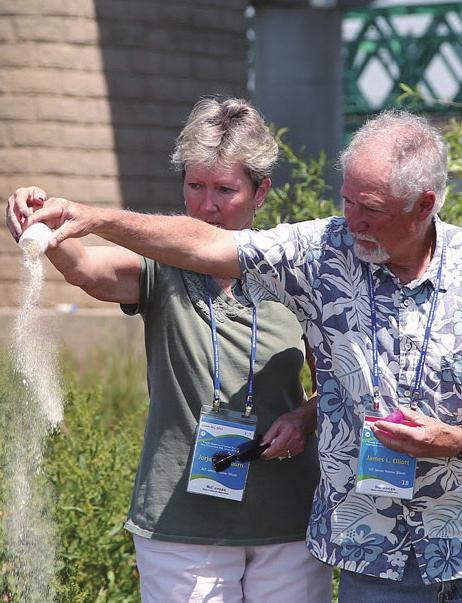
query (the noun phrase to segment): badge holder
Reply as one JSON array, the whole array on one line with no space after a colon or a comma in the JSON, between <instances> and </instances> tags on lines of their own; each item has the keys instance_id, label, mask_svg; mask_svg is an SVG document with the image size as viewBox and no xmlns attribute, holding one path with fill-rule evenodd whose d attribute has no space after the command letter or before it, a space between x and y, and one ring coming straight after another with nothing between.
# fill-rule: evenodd
<instances>
[{"instance_id":1,"label":"badge holder","mask_svg":"<svg viewBox=\"0 0 462 603\"><path fill-rule=\"evenodd\" d=\"M388 448L378 440L371 429L376 420L387 420L387 417L381 417L375 414L370 414L365 416L363 425L359 455L356 482L356 492L363 494L378 496L397 497L403 499L412 499L415 480L416 458L406 454L394 451Z\"/></svg>"},{"instance_id":2,"label":"badge holder","mask_svg":"<svg viewBox=\"0 0 462 603\"><path fill-rule=\"evenodd\" d=\"M203 405L197 430L191 467L187 489L189 493L203 494L237 501L241 501L243 497L250 463L236 460L224 471L218 472L213 468L212 458L216 453L221 452L232 454L242 444L252 441L255 436L257 425L257 418L255 414L245 417L242 413L221 408L217 413L212 406Z\"/></svg>"},{"instance_id":3,"label":"badge holder","mask_svg":"<svg viewBox=\"0 0 462 603\"><path fill-rule=\"evenodd\" d=\"M244 411L240 412L222 408L220 401L221 389L220 385L219 356L217 328L208 280L206 276L214 358L214 391L213 404L202 406L196 434L187 488L188 492L239 501L243 498L250 462L234 459L226 469L218 471L214 468L212 458L218 454L234 455L240 446L254 440L257 426L257 416L252 414L253 404L253 388L257 333L256 307L253 308L253 314L251 336L250 363L247 396Z\"/></svg>"}]
</instances>

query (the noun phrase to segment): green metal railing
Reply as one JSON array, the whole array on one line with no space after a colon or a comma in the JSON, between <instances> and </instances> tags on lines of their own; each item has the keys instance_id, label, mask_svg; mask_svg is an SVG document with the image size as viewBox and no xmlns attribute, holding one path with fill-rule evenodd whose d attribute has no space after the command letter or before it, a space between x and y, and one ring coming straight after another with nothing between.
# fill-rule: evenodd
<instances>
[{"instance_id":1,"label":"green metal railing","mask_svg":"<svg viewBox=\"0 0 462 603\"><path fill-rule=\"evenodd\" d=\"M419 91L419 96L413 99L416 110L428 112L440 112L447 114L462 113L453 103L462 103L462 4L460 1L414 5L371 7L346 12L344 16L344 98L347 129L351 129L368 114L377 112L381 109L400 105L398 99L402 93L400 84L404 83Z\"/></svg>"}]
</instances>

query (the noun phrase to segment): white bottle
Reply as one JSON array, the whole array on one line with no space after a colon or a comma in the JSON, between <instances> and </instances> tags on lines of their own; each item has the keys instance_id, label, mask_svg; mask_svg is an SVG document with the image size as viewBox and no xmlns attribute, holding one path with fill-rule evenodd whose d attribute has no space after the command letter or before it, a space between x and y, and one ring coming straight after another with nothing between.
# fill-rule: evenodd
<instances>
[{"instance_id":1,"label":"white bottle","mask_svg":"<svg viewBox=\"0 0 462 603\"><path fill-rule=\"evenodd\" d=\"M43 255L47 249L49 240L53 232L46 224L38 222L29 227L24 231L19 239L18 244L24 254L35 256Z\"/></svg>"}]
</instances>

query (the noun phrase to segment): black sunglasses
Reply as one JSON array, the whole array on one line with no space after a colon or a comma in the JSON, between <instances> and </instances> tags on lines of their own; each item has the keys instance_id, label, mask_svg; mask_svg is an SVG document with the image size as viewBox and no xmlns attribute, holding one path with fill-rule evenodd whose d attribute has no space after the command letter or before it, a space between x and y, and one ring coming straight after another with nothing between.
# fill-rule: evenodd
<instances>
[{"instance_id":1,"label":"black sunglasses","mask_svg":"<svg viewBox=\"0 0 462 603\"><path fill-rule=\"evenodd\" d=\"M264 450L266 450L270 445L269 443L265 444L261 444L262 435L258 435L254 440L240 444L237 448L235 453L224 452L217 452L212 457L212 465L216 472L221 472L229 468L233 461L238 460L245 462L249 462L258 459Z\"/></svg>"}]
</instances>

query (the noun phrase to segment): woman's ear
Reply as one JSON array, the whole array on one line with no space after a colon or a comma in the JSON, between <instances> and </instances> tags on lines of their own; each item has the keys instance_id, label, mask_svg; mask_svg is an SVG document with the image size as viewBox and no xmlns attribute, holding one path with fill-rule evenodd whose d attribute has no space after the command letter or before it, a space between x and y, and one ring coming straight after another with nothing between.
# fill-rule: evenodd
<instances>
[{"instance_id":1,"label":"woman's ear","mask_svg":"<svg viewBox=\"0 0 462 603\"><path fill-rule=\"evenodd\" d=\"M272 183L270 177L265 177L257 189L254 199L254 209L261 208L265 201L267 194L271 187Z\"/></svg>"}]
</instances>

